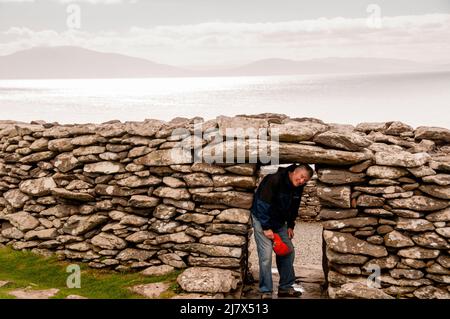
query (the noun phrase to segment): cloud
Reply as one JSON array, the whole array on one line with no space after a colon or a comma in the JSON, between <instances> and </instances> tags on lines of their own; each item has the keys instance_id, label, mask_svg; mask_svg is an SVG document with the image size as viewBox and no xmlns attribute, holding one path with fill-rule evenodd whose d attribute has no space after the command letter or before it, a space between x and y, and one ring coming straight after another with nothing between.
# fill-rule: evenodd
<instances>
[{"instance_id":1,"label":"cloud","mask_svg":"<svg viewBox=\"0 0 450 319\"><path fill-rule=\"evenodd\" d=\"M259 23L213 22L185 25L169 25L146 28L135 26L124 32L105 31L101 32L89 32L82 30L69 30L62 32L47 30L37 31L22 27L13 27L0 33L0 39L5 38L0 50L0 54L7 54L22 49L40 45L74 45L104 51L116 52L150 59L159 62L179 65L200 64L241 63L269 57L279 57L299 60L332 56L368 56L406 59L429 62L450 62L450 14L428 14L428 15L381 17L381 28L369 28L367 18L323 18L307 20Z\"/></svg>"}]
</instances>

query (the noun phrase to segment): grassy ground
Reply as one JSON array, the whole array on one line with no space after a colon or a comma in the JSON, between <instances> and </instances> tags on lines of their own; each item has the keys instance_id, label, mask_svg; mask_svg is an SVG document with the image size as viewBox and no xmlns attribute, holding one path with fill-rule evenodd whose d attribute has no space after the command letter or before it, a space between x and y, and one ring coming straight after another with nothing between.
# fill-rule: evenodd
<instances>
[{"instance_id":1,"label":"grassy ground","mask_svg":"<svg viewBox=\"0 0 450 319\"><path fill-rule=\"evenodd\" d=\"M144 298L131 292L128 288L135 285L158 282L168 282L170 286L169 290L163 293L159 298L169 298L177 294L180 289L176 281L179 271L174 272L165 276L151 277L143 276L138 273L120 273L112 271L92 269L81 263L78 263L81 269L81 288L75 288L71 289L67 288L66 282L67 278L71 273L66 272L66 268L70 263L59 261L54 257L47 258L25 251L15 251L7 247L0 248L0 281L9 281L10 283L5 286L0 288L0 299L5 298L15 298L7 292L20 288L32 287L31 289L40 290L54 288L60 289L58 294L53 298L64 298L70 295L80 295L88 298L97 299L115 299Z\"/></svg>"}]
</instances>

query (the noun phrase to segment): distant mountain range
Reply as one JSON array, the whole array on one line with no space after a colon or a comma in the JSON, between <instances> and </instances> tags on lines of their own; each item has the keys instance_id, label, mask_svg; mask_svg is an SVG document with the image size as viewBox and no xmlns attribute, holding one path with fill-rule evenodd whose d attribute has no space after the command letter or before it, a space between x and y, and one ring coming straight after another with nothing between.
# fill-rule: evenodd
<instances>
[{"instance_id":1,"label":"distant mountain range","mask_svg":"<svg viewBox=\"0 0 450 319\"><path fill-rule=\"evenodd\" d=\"M39 47L17 52L6 56L0 56L0 79L31 79L72 78L129 78L162 77L203 76L246 76L279 75L312 74L339 73L364 73L430 71L450 71L450 64L441 65L420 63L406 60L396 59L368 58L328 58L297 61L282 59L267 59L258 61L238 67L228 69L201 71L191 70L173 66L155 63L145 59L112 53L104 53L77 47L65 46L61 47Z\"/></svg>"}]
</instances>

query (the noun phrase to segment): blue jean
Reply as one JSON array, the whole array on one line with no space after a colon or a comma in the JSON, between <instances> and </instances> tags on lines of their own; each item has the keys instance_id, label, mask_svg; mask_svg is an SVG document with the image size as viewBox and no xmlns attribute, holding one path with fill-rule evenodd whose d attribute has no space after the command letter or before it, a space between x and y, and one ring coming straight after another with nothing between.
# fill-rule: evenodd
<instances>
[{"instance_id":1,"label":"blue jean","mask_svg":"<svg viewBox=\"0 0 450 319\"><path fill-rule=\"evenodd\" d=\"M264 234L260 223L252 213L252 220L259 261L259 289L261 293L269 292L273 292L272 267L272 255L273 249L272 244L272 240L268 239ZM279 229L273 230L273 231L278 233L283 241L291 248L291 253L285 256L276 256L276 264L280 276L279 285L279 290L289 289L295 284L295 274L293 265L295 256L295 251L292 243L287 234L287 225L285 225Z\"/></svg>"}]
</instances>

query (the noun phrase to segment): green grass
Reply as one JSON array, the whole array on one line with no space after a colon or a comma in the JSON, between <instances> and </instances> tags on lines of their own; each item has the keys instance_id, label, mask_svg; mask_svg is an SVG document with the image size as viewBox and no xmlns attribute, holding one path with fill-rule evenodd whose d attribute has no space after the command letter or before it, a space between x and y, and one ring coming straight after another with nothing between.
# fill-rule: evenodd
<instances>
[{"instance_id":1,"label":"green grass","mask_svg":"<svg viewBox=\"0 0 450 319\"><path fill-rule=\"evenodd\" d=\"M85 264L77 263L81 269L81 288L75 288L71 289L67 288L66 282L67 278L71 273L66 272L67 266L76 262L71 263L59 261L54 256L46 258L27 251L17 251L7 248L0 248L0 281L9 281L9 284L0 288L0 299L9 299L14 297L8 294L8 292L19 288L31 287L37 290L55 288L60 289L58 294L53 298L64 298L70 295L80 295L92 299L115 299L144 298L130 291L129 287L140 284L159 282L166 282L170 284L170 288L159 297L161 298L169 298L180 292L176 279L181 271L176 271L164 276L156 276L152 277L144 276L138 273L122 273L105 270L99 270L90 268Z\"/></svg>"}]
</instances>

